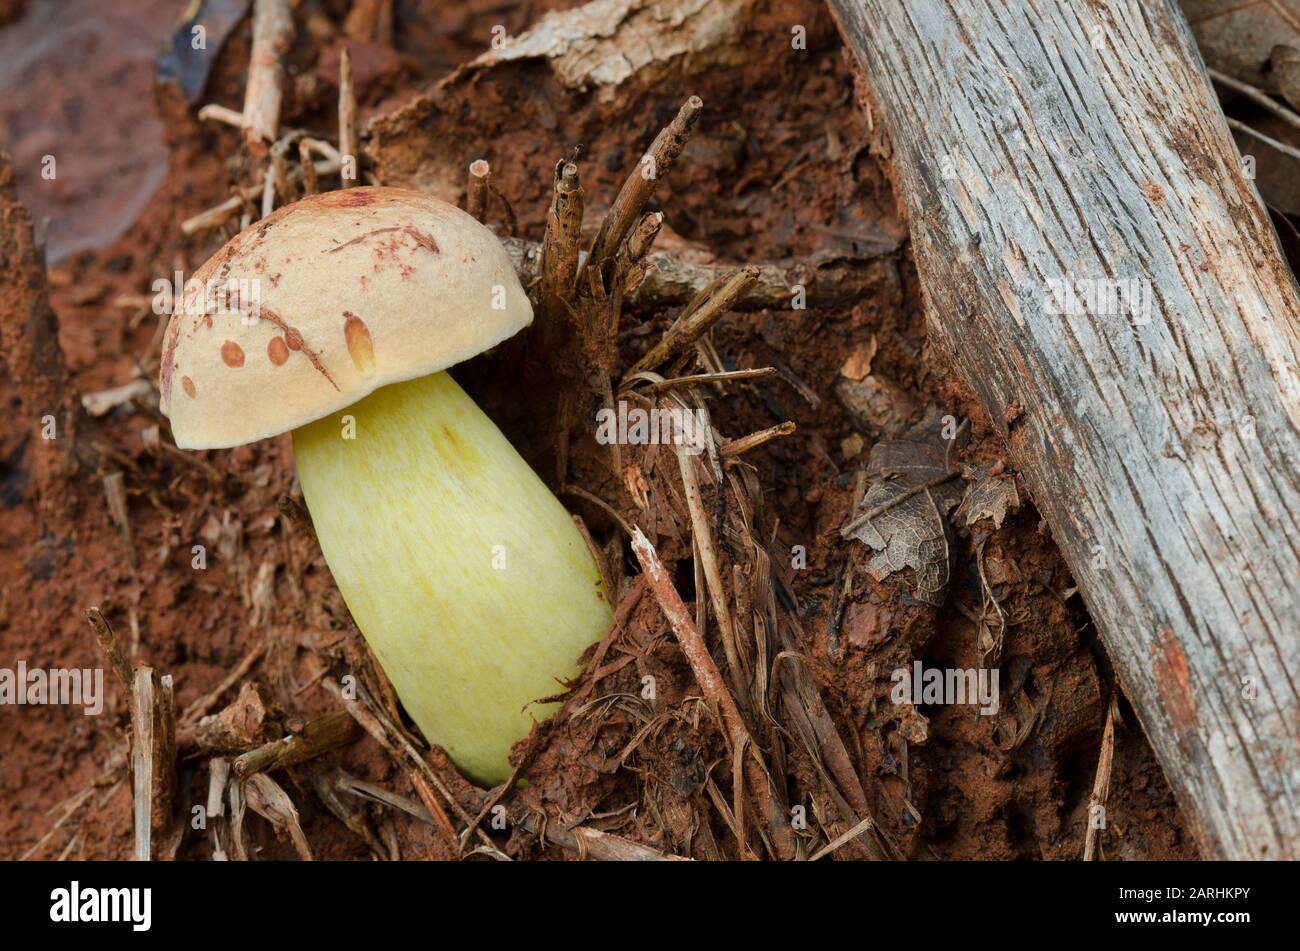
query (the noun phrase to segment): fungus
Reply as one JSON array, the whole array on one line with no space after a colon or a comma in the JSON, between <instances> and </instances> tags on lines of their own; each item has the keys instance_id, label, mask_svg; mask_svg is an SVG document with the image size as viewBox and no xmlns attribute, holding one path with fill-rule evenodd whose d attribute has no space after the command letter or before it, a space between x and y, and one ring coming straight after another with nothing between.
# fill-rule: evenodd
<instances>
[{"instance_id":1,"label":"fungus","mask_svg":"<svg viewBox=\"0 0 1300 951\"><path fill-rule=\"evenodd\" d=\"M509 748L557 706L538 703L578 674L577 657L605 631L612 613L592 555L566 509L445 369L503 342L531 322L532 308L498 239L470 215L428 196L400 189L363 187L309 197L285 207L236 236L198 271L166 334L160 393L179 448L224 449L292 431L299 480L327 563L352 615L416 725L468 775L487 784L509 777ZM239 305L213 319L206 288Z\"/></svg>"}]
</instances>

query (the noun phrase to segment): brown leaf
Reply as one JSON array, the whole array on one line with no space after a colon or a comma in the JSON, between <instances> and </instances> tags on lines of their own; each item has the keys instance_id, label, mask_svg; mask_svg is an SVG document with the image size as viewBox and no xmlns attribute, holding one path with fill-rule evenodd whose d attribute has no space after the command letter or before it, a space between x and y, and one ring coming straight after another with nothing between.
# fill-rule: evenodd
<instances>
[{"instance_id":1,"label":"brown leaf","mask_svg":"<svg viewBox=\"0 0 1300 951\"><path fill-rule=\"evenodd\" d=\"M1256 0L1250 3L1239 0L1182 0L1182 6L1207 66L1270 92L1278 92L1276 77L1267 67L1274 44L1284 44L1300 47L1300 10L1294 0Z\"/></svg>"},{"instance_id":2,"label":"brown leaf","mask_svg":"<svg viewBox=\"0 0 1300 951\"><path fill-rule=\"evenodd\" d=\"M947 533L947 514L960 499L960 485L954 480L916 492L912 491L948 474L945 442L941 440L932 419L914 427L901 439L880 441L872 450L866 474L873 481L855 517L887 507L855 529L851 534L877 552L866 566L876 581L909 567L915 572L914 597L935 607L942 604L949 577L949 549Z\"/></svg>"},{"instance_id":3,"label":"brown leaf","mask_svg":"<svg viewBox=\"0 0 1300 951\"><path fill-rule=\"evenodd\" d=\"M1300 50L1293 46L1283 45L1275 45L1271 53L1270 58L1273 74L1280 94L1293 109L1300 109Z\"/></svg>"},{"instance_id":4,"label":"brown leaf","mask_svg":"<svg viewBox=\"0 0 1300 951\"><path fill-rule=\"evenodd\" d=\"M964 475L968 482L967 488L959 510L964 516L964 525L971 526L981 519L990 519L996 528L1000 528L1008 512L1019 508L1020 502L1014 478L1005 472L991 474L992 466L979 466L968 470Z\"/></svg>"},{"instance_id":5,"label":"brown leaf","mask_svg":"<svg viewBox=\"0 0 1300 951\"><path fill-rule=\"evenodd\" d=\"M845 375L838 380L835 387L836 396L852 418L857 428L870 433L891 433L902 429L917 413L918 407L910 395L899 387L877 375L870 375L858 380Z\"/></svg>"},{"instance_id":6,"label":"brown leaf","mask_svg":"<svg viewBox=\"0 0 1300 951\"><path fill-rule=\"evenodd\" d=\"M251 776L244 782L243 789L247 806L274 825L278 833L287 835L301 858L307 862L313 859L310 847L301 828L298 811L287 793L272 779L263 772Z\"/></svg>"}]
</instances>

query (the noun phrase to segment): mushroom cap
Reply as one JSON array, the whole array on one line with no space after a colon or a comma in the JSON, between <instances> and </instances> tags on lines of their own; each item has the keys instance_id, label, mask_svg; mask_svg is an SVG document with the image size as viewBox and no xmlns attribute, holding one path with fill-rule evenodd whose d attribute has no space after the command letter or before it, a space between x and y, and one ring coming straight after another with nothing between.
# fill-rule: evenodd
<instances>
[{"instance_id":1,"label":"mushroom cap","mask_svg":"<svg viewBox=\"0 0 1300 951\"><path fill-rule=\"evenodd\" d=\"M170 418L176 445L188 449L228 448L284 433L344 408L383 386L433 373L470 358L515 334L532 321L532 307L499 240L472 216L429 195L397 188L358 187L311 196L282 208L236 235L192 276L166 331L160 376L161 410Z\"/></svg>"}]
</instances>

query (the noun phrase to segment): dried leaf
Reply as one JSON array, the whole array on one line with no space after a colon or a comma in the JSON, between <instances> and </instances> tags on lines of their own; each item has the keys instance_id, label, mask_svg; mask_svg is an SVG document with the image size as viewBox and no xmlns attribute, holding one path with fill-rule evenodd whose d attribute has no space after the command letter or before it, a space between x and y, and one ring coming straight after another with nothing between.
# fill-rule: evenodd
<instances>
[{"instance_id":1,"label":"dried leaf","mask_svg":"<svg viewBox=\"0 0 1300 951\"><path fill-rule=\"evenodd\" d=\"M858 380L845 375L837 381L835 388L836 395L859 429L872 433L892 433L904 428L917 413L919 407L906 391L877 375L870 375Z\"/></svg>"},{"instance_id":2,"label":"dried leaf","mask_svg":"<svg viewBox=\"0 0 1300 951\"><path fill-rule=\"evenodd\" d=\"M1278 45L1272 49L1270 59L1279 93L1293 109L1300 109L1300 50L1294 46Z\"/></svg>"},{"instance_id":3,"label":"dried leaf","mask_svg":"<svg viewBox=\"0 0 1300 951\"><path fill-rule=\"evenodd\" d=\"M1267 67L1274 44L1300 45L1300 13L1293 0L1182 0L1182 6L1203 57L1208 66L1270 92L1277 92L1276 76Z\"/></svg>"},{"instance_id":4,"label":"dried leaf","mask_svg":"<svg viewBox=\"0 0 1300 951\"><path fill-rule=\"evenodd\" d=\"M1005 472L993 473L993 466L979 466L967 470L964 474L968 484L959 512L964 513L964 525L971 526L981 519L992 519L995 528L1001 527L1008 511L1019 509L1020 502L1014 478Z\"/></svg>"},{"instance_id":5,"label":"dried leaf","mask_svg":"<svg viewBox=\"0 0 1300 951\"><path fill-rule=\"evenodd\" d=\"M854 536L878 552L868 564L868 571L878 580L909 567L916 572L914 593L918 600L937 605L942 602L942 594L948 582L948 545L942 517L932 495L927 491L900 502L862 526L856 532ZM910 487L896 482L874 485L865 498L866 508L874 508L904 494Z\"/></svg>"},{"instance_id":6,"label":"dried leaf","mask_svg":"<svg viewBox=\"0 0 1300 951\"><path fill-rule=\"evenodd\" d=\"M960 499L960 487L955 480L914 491L947 475L946 444L940 438L932 418L912 428L903 439L880 441L872 450L866 474L873 482L854 518L877 511L850 534L877 552L866 566L876 581L909 567L915 572L914 597L933 606L941 605L949 578L949 554L947 514Z\"/></svg>"},{"instance_id":7,"label":"dried leaf","mask_svg":"<svg viewBox=\"0 0 1300 951\"><path fill-rule=\"evenodd\" d=\"M287 793L268 774L258 773L244 781L243 790L247 806L274 825L278 833L287 835L301 858L307 862L313 859L310 847L301 828L298 811Z\"/></svg>"}]
</instances>

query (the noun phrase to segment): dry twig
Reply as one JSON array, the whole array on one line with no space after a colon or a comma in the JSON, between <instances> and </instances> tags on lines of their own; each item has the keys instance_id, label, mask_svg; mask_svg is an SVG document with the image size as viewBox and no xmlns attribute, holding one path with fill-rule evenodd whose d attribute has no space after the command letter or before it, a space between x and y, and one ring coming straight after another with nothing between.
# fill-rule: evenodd
<instances>
[{"instance_id":1,"label":"dry twig","mask_svg":"<svg viewBox=\"0 0 1300 951\"><path fill-rule=\"evenodd\" d=\"M95 632L97 641L101 649L122 685L124 692L129 695L133 688L134 674L130 665L125 659L114 631L98 606L92 606L86 610L85 615Z\"/></svg>"},{"instance_id":2,"label":"dry twig","mask_svg":"<svg viewBox=\"0 0 1300 951\"><path fill-rule=\"evenodd\" d=\"M175 786L175 729L170 699L171 675L160 678L152 667L136 668L133 684L131 715L132 722L131 759L135 845L134 856L137 861L149 861L153 856L153 836L165 832L170 824Z\"/></svg>"},{"instance_id":3,"label":"dry twig","mask_svg":"<svg viewBox=\"0 0 1300 951\"><path fill-rule=\"evenodd\" d=\"M774 835L789 834L789 827L779 815L774 816L770 807L772 792L766 766L759 757L745 722L702 638L655 549L640 529L635 528L631 544L651 591L668 621L706 699L719 713L731 751L755 798L769 815L769 828ZM737 826L737 838L743 856L751 856L741 826ZM737 789L737 804L742 800Z\"/></svg>"},{"instance_id":4,"label":"dry twig","mask_svg":"<svg viewBox=\"0 0 1300 951\"><path fill-rule=\"evenodd\" d=\"M349 188L357 184L360 174L360 154L357 121L357 103L354 89L352 64L350 52L345 45L340 58L338 115L339 129L339 151L341 158L341 184L343 188Z\"/></svg>"},{"instance_id":5,"label":"dry twig","mask_svg":"<svg viewBox=\"0 0 1300 951\"><path fill-rule=\"evenodd\" d=\"M466 206L466 212L480 222L485 220L490 181L490 165L485 159L476 159L469 166Z\"/></svg>"},{"instance_id":6,"label":"dry twig","mask_svg":"<svg viewBox=\"0 0 1300 951\"><path fill-rule=\"evenodd\" d=\"M1105 827L1105 811L1110 788L1114 750L1114 738L1116 721L1118 717L1118 690L1114 690L1110 698L1093 788L1089 800L1083 861L1091 861L1095 858L1098 847L1098 834L1100 829Z\"/></svg>"},{"instance_id":7,"label":"dry twig","mask_svg":"<svg viewBox=\"0 0 1300 951\"><path fill-rule=\"evenodd\" d=\"M731 309L734 303L757 278L759 270L750 264L733 271L723 280L700 292L695 301L687 306L657 344L632 366L627 375L654 369L667 362L701 338L719 318Z\"/></svg>"},{"instance_id":8,"label":"dry twig","mask_svg":"<svg viewBox=\"0 0 1300 951\"><path fill-rule=\"evenodd\" d=\"M301 733L293 734L245 753L234 760L232 767L234 774L241 779L260 772L268 772L298 764L355 741L363 733L356 720L347 711L336 711L324 715L308 723Z\"/></svg>"},{"instance_id":9,"label":"dry twig","mask_svg":"<svg viewBox=\"0 0 1300 951\"><path fill-rule=\"evenodd\" d=\"M254 0L253 37L242 115L245 144L254 156L264 156L277 137L283 92L284 70L281 60L293 40L293 22L288 0Z\"/></svg>"},{"instance_id":10,"label":"dry twig","mask_svg":"<svg viewBox=\"0 0 1300 951\"><path fill-rule=\"evenodd\" d=\"M684 147L703 108L702 99L692 95L683 105L672 122L661 131L636 169L628 178L614 201L593 243L587 266L599 270L615 256L628 230L641 214L663 176L669 172Z\"/></svg>"}]
</instances>

